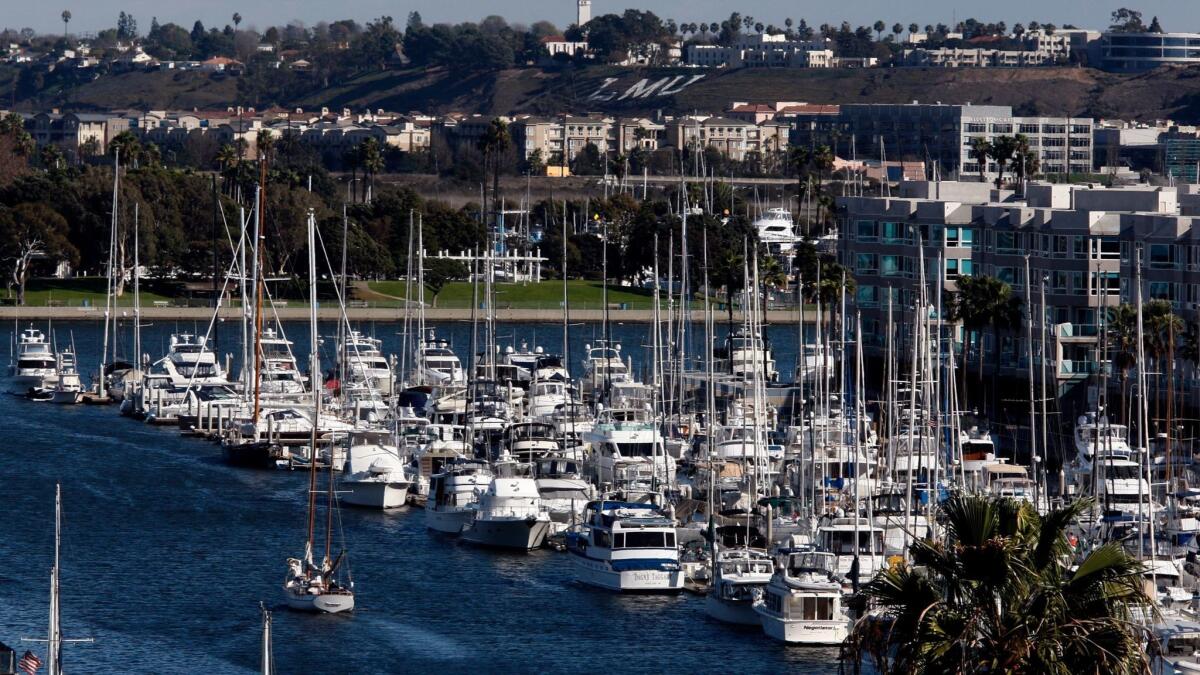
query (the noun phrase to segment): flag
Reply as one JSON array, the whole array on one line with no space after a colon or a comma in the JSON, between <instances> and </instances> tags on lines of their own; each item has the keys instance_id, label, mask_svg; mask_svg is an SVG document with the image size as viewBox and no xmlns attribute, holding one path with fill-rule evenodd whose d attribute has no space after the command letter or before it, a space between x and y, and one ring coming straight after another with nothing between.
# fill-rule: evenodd
<instances>
[{"instance_id":1,"label":"flag","mask_svg":"<svg viewBox=\"0 0 1200 675\"><path fill-rule=\"evenodd\" d=\"M29 675L34 675L42 667L42 662L40 658L30 651L26 651L18 663L18 668Z\"/></svg>"}]
</instances>

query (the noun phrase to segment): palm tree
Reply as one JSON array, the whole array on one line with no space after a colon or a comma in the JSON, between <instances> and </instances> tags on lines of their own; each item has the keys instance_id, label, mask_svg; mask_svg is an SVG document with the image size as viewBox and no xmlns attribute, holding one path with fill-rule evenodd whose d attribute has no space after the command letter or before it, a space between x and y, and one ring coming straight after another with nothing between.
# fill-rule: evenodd
<instances>
[{"instance_id":1,"label":"palm tree","mask_svg":"<svg viewBox=\"0 0 1200 675\"><path fill-rule=\"evenodd\" d=\"M235 32L238 28L242 20L242 16L236 11L232 16L232 20L235 27Z\"/></svg>"},{"instance_id":2,"label":"palm tree","mask_svg":"<svg viewBox=\"0 0 1200 675\"><path fill-rule=\"evenodd\" d=\"M950 298L950 318L962 322L966 329L976 332L978 336L978 378L981 386L983 382L983 331L990 328L993 338L993 358L994 362L992 407L996 406L994 393L999 374L1000 332L1021 326L1023 299L1014 294L1010 285L994 277L982 275L977 276L962 276L957 279L957 290Z\"/></svg>"},{"instance_id":3,"label":"palm tree","mask_svg":"<svg viewBox=\"0 0 1200 675\"><path fill-rule=\"evenodd\" d=\"M1009 161L1013 159L1018 147L1013 136L998 136L992 143L991 156L996 160L998 168L998 175L996 181L996 187L1000 190L1005 170L1005 166Z\"/></svg>"},{"instance_id":4,"label":"palm tree","mask_svg":"<svg viewBox=\"0 0 1200 675\"><path fill-rule=\"evenodd\" d=\"M360 143L358 150L359 160L364 172L364 176L368 181L368 204L374 193L374 176L384 168L384 162L378 141L372 137Z\"/></svg>"},{"instance_id":5,"label":"palm tree","mask_svg":"<svg viewBox=\"0 0 1200 675\"><path fill-rule=\"evenodd\" d=\"M882 34L886 27L886 23L882 20L878 20L874 22L873 27L877 35L877 42L880 42L882 39Z\"/></svg>"},{"instance_id":6,"label":"palm tree","mask_svg":"<svg viewBox=\"0 0 1200 675\"><path fill-rule=\"evenodd\" d=\"M1121 375L1121 417L1125 416L1131 369L1137 365L1137 308L1127 302L1108 310L1106 331L1108 340L1108 346L1114 366L1118 369Z\"/></svg>"},{"instance_id":7,"label":"palm tree","mask_svg":"<svg viewBox=\"0 0 1200 675\"><path fill-rule=\"evenodd\" d=\"M917 23L910 23L908 27L909 35L910 40L912 40L915 33L919 32L920 28Z\"/></svg>"},{"instance_id":8,"label":"palm tree","mask_svg":"<svg viewBox=\"0 0 1200 675\"><path fill-rule=\"evenodd\" d=\"M256 157L258 162L269 161L274 145L274 137L269 129L260 129L255 135Z\"/></svg>"},{"instance_id":9,"label":"palm tree","mask_svg":"<svg viewBox=\"0 0 1200 675\"><path fill-rule=\"evenodd\" d=\"M64 157L62 152L57 145L47 144L42 147L39 152L39 161L43 170L48 171L56 170L61 168Z\"/></svg>"},{"instance_id":10,"label":"palm tree","mask_svg":"<svg viewBox=\"0 0 1200 675\"><path fill-rule=\"evenodd\" d=\"M237 150L232 144L223 144L215 156L215 160L218 165L224 182L223 191L228 192L231 182L234 168L240 160Z\"/></svg>"},{"instance_id":11,"label":"palm tree","mask_svg":"<svg viewBox=\"0 0 1200 675\"><path fill-rule=\"evenodd\" d=\"M778 257L760 252L759 267L759 280L762 286L762 317L765 324L768 308L768 289L779 290L787 285L788 277L787 273Z\"/></svg>"},{"instance_id":12,"label":"palm tree","mask_svg":"<svg viewBox=\"0 0 1200 675\"><path fill-rule=\"evenodd\" d=\"M487 181L487 172L490 163L493 185L492 193L493 211L498 209L498 192L500 160L501 155L511 146L511 139L506 122L500 118L495 118L489 125L487 130L479 140L479 149L484 155L485 185Z\"/></svg>"},{"instance_id":13,"label":"palm tree","mask_svg":"<svg viewBox=\"0 0 1200 675\"><path fill-rule=\"evenodd\" d=\"M1086 498L1040 516L1030 503L975 494L953 496L938 507L938 518L945 529L944 540L919 539L910 546L911 562L888 567L862 588L856 599L876 608L857 623L843 648L843 659L859 664L869 658L880 673L1077 673L1149 673L1142 646L1149 635L1135 615L1153 605L1143 589L1143 566L1114 542L1098 547L1079 562L1066 532L1093 504Z\"/></svg>"},{"instance_id":14,"label":"palm tree","mask_svg":"<svg viewBox=\"0 0 1200 675\"><path fill-rule=\"evenodd\" d=\"M898 41L900 36L904 31L904 27L901 23L897 22L892 27L892 31L894 38L894 40Z\"/></svg>"},{"instance_id":15,"label":"palm tree","mask_svg":"<svg viewBox=\"0 0 1200 675\"><path fill-rule=\"evenodd\" d=\"M971 152L971 156L978 162L979 172L981 182L986 182L986 171L987 161L992 153L992 144L984 137L973 137L970 142Z\"/></svg>"},{"instance_id":16,"label":"palm tree","mask_svg":"<svg viewBox=\"0 0 1200 675\"><path fill-rule=\"evenodd\" d=\"M61 14L61 18L64 24L64 38L68 37L69 29L69 23L72 18L72 13L68 10L64 10Z\"/></svg>"},{"instance_id":17,"label":"palm tree","mask_svg":"<svg viewBox=\"0 0 1200 675\"><path fill-rule=\"evenodd\" d=\"M132 132L124 131L119 134L112 139L109 144L109 154L115 154L119 149L122 162L127 166L136 166L139 159L142 153L142 147L140 141Z\"/></svg>"}]
</instances>

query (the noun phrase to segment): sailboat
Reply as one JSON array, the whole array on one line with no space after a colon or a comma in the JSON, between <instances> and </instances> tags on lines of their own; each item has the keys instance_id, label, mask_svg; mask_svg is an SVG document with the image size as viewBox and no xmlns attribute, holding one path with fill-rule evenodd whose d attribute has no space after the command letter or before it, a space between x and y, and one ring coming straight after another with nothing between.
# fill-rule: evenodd
<instances>
[{"instance_id":1,"label":"sailboat","mask_svg":"<svg viewBox=\"0 0 1200 675\"><path fill-rule=\"evenodd\" d=\"M274 664L271 633L272 620L271 613L264 604L260 603L260 607L262 615L261 663L260 675L274 675Z\"/></svg>"},{"instance_id":2,"label":"sailboat","mask_svg":"<svg viewBox=\"0 0 1200 675\"><path fill-rule=\"evenodd\" d=\"M314 537L317 519L318 462L310 460L307 500L307 536L303 558L288 558L284 592L288 606L293 609L312 612L339 613L354 610L355 600L351 582L344 585L334 576L345 558L345 550L331 558L333 511L336 507L333 474L333 462L328 463L328 482L326 510L325 553L319 564L314 557ZM308 220L309 271L310 275L310 317L311 373L321 373L318 348L317 315L315 229L315 216L310 209ZM314 385L311 389L312 400L311 451L315 459L318 438L322 387Z\"/></svg>"},{"instance_id":3,"label":"sailboat","mask_svg":"<svg viewBox=\"0 0 1200 675\"><path fill-rule=\"evenodd\" d=\"M55 516L55 536L54 565L51 571L50 601L48 631L46 639L26 638L26 642L45 642L47 646L46 670L48 675L62 675L62 647L64 643L92 642L92 638L72 639L64 639L61 630L61 610L59 593L61 534L61 485L56 483Z\"/></svg>"}]
</instances>

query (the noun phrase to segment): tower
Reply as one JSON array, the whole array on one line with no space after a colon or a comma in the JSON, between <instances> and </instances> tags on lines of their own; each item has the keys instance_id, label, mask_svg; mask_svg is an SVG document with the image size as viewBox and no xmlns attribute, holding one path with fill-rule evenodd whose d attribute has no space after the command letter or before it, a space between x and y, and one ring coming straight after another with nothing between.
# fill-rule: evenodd
<instances>
[{"instance_id":1,"label":"tower","mask_svg":"<svg viewBox=\"0 0 1200 675\"><path fill-rule=\"evenodd\" d=\"M591 20L591 0L577 0L577 20L576 24L578 27L582 27Z\"/></svg>"}]
</instances>

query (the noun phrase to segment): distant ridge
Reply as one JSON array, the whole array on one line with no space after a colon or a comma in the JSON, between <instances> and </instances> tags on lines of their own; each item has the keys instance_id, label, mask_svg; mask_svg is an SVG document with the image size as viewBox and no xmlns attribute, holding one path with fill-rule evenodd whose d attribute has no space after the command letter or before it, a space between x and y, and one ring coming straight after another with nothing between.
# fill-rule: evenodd
<instances>
[{"instance_id":1,"label":"distant ridge","mask_svg":"<svg viewBox=\"0 0 1200 675\"><path fill-rule=\"evenodd\" d=\"M959 69L890 68L880 69L741 69L729 71L685 68L637 69L596 66L553 69L526 68L464 75L440 68L381 71L270 103L310 109L319 107L434 112L460 111L487 114L593 112L626 114L720 112L732 101L803 101L813 103L906 103L911 101L1011 105L1021 114L1070 115L1146 120L1169 118L1182 123L1200 123L1200 68L1165 68L1139 75L1118 75L1085 68ZM240 99L237 78L211 79L207 74L188 72L137 72L105 77L66 90L44 92L38 100L17 101L17 108L29 110L53 107L82 110L145 108L203 109L255 103Z\"/></svg>"}]
</instances>

